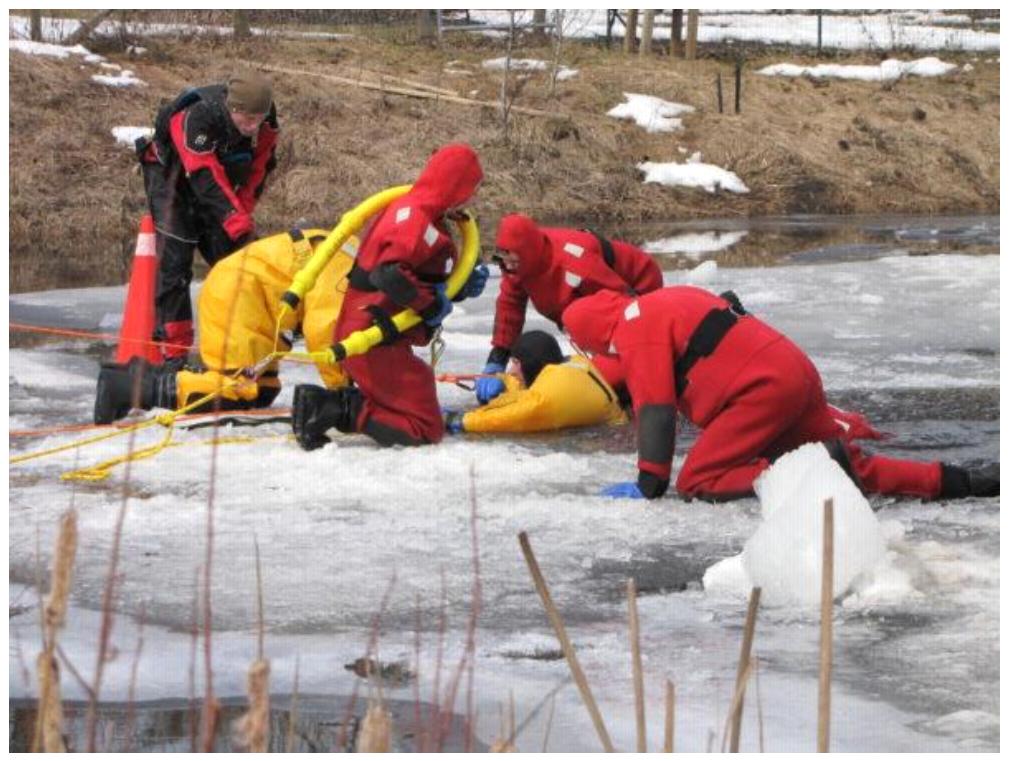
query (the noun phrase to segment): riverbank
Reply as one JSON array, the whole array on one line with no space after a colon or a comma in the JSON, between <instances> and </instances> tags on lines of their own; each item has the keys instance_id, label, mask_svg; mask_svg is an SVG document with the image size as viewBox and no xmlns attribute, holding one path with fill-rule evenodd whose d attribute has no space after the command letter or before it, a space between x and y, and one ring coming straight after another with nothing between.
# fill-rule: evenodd
<instances>
[{"instance_id":1,"label":"riverbank","mask_svg":"<svg viewBox=\"0 0 1010 761\"><path fill-rule=\"evenodd\" d=\"M262 231L284 229L300 218L324 224L373 190L410 180L434 147L449 141L469 141L481 155L486 177L475 206L487 242L500 215L517 209L546 220L589 224L607 233L632 223L675 219L797 214L996 214L999 208L999 57L986 53L945 53L940 57L957 68L944 76L879 82L763 76L757 70L781 62L808 64L824 62L794 53L749 51L743 74L740 114L717 112L715 82L721 74L726 112L732 112L733 62L711 58L686 63L662 56L644 60L584 42L567 42L560 61L579 73L552 86L545 72L511 77L513 111L507 136L499 112L503 74L482 64L505 53L503 40L481 36L455 37L441 49L414 45L412 28L369 28L342 39L152 39L142 55L128 54L122 42L106 41L90 48L147 83L142 87L109 87L91 80L95 65L12 52L10 58L10 274L12 291L121 283L128 270L138 218L145 205L132 149L112 139L114 126L149 126L159 102L189 85L219 80L242 61L273 69L273 76L282 126L278 168L256 214ZM697 153L702 161L734 172L750 191L739 193L645 184L638 163L683 162ZM630 91L692 106L680 131L650 133L633 123L606 116ZM396 94L404 79L445 91L437 97ZM551 47L524 43L518 57L550 61ZM831 58L833 63L878 64L883 55L863 53ZM332 81L327 75L377 83L386 74L384 91ZM480 107L451 100L447 95L494 104ZM549 115L520 114L519 108L539 110Z\"/></svg>"}]
</instances>

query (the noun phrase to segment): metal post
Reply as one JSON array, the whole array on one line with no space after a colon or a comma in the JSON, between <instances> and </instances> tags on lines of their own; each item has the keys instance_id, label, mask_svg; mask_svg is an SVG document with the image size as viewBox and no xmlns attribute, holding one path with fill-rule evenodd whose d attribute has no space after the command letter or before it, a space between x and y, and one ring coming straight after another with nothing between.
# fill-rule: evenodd
<instances>
[{"instance_id":1,"label":"metal post","mask_svg":"<svg viewBox=\"0 0 1010 761\"><path fill-rule=\"evenodd\" d=\"M820 10L817 13L817 52L819 56L822 51L822 38L823 18L823 14Z\"/></svg>"}]
</instances>

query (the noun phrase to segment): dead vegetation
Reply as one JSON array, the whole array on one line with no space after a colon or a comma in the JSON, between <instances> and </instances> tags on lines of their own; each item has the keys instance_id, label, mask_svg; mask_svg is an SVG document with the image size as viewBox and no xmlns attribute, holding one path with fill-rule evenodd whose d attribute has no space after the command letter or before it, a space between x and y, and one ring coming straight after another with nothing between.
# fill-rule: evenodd
<instances>
[{"instance_id":1,"label":"dead vegetation","mask_svg":"<svg viewBox=\"0 0 1010 761\"><path fill-rule=\"evenodd\" d=\"M549 73L511 73L514 106L549 111L549 118L513 113L506 141L498 109L360 88L305 74L273 74L282 127L278 169L256 215L262 231L283 229L301 219L325 224L373 190L410 180L435 146L465 140L478 150L487 176L474 207L489 238L500 215L517 209L546 220L609 227L625 222L707 216L749 216L806 213L994 213L999 207L999 71L987 58L943 78L910 78L887 84L762 77L753 72L783 56L749 57L744 68L742 114L717 113L715 76L732 83L733 62L707 58L689 63L660 56L644 59L569 40L562 61L580 74L559 84L553 97ZM369 81L385 74L485 101L500 101L501 72L482 69L481 61L504 54L502 41L478 36L451 37L441 49L414 45L412 28L368 26L343 40L260 38L248 40L151 38L144 57L129 58L123 39L92 42L90 48L135 71L147 88L107 88L90 80L93 66L12 52L10 59L10 274L12 291L75 285L115 284L125 280L144 196L132 149L115 143L109 130L115 125L148 126L160 101L191 85L220 80L241 61ZM752 190L747 196L645 185L635 165L641 161L681 161L698 150L705 161L734 170ZM626 91L644 93L695 106L681 133L649 134L634 124L605 117ZM516 56L552 60L552 46L523 44ZM943 58L963 65L972 56L945 53ZM862 55L848 61L865 64L874 57Z\"/></svg>"}]
</instances>

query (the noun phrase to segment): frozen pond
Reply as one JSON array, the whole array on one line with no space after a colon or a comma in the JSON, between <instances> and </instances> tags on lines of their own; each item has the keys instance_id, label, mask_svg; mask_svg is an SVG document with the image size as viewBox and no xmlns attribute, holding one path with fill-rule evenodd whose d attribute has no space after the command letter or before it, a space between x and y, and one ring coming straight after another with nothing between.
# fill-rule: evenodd
<instances>
[{"instance_id":1,"label":"frozen pond","mask_svg":"<svg viewBox=\"0 0 1010 761\"><path fill-rule=\"evenodd\" d=\"M349 695L359 679L343 667L363 655L384 595L389 591L379 639L380 660L414 665L420 639L419 689L425 703L445 687L463 655L473 587L469 471L475 471L482 604L478 623L474 693L478 738L489 744L498 733L500 708L513 693L518 722L569 674L519 551L516 534L527 531L617 748L634 749L635 727L624 584L630 576L638 582L651 750L661 746L664 679L677 685L677 750L719 749L732 692L747 600L709 594L700 585L706 567L738 552L760 523L758 500L711 505L669 497L652 504L595 497L602 485L634 477L634 437L628 428L497 440L467 435L424 450L379 450L363 437L346 437L310 454L299 450L279 424L252 429L258 443L221 446L214 465L213 660L215 693L240 697L257 641L253 537L263 558L267 654L272 662L272 693L290 693L297 659L300 691L322 700ZM732 267L713 254L688 262L695 270L666 268L667 284L692 282L718 292L732 287L750 310L789 335L812 356L835 403L861 410L894 436L875 449L901 457L966 463L999 457L999 257L958 253L961 244L937 231L927 250L902 248L896 230L978 229L974 243L998 247L998 220L974 219L894 226L885 242L867 233L845 245L888 245L860 256L806 256L819 244L797 246L774 267ZM888 549L912 585L902 593L845 599L836 609L832 749L854 751L996 751L999 746L999 499L936 503L877 499L878 518L890 524ZM141 607L146 620L136 699L170 701L188 696L194 580L204 558L212 457L205 428L175 435L194 446L172 448L131 467L114 643L119 654L106 671L103 699L125 700ZM10 468L9 547L12 615L9 689L13 699L35 694L25 672L37 653L36 536L47 565L59 514L73 502L79 513L80 541L70 620L60 642L83 675L93 671L102 591L125 472L120 466L106 484L70 486L59 473L124 453L124 437ZM816 748L817 611L762 607L756 637L765 750L796 751ZM98 349L87 341L65 340L10 350L10 429L15 430L89 421ZM12 295L10 320L108 330L120 310L122 288ZM486 354L498 281L492 278L483 297L460 304L446 322L440 371L478 372ZM557 692L548 746L551 750L598 751L599 743L574 686ZM742 750L758 750L759 729L752 682L745 709ZM316 382L313 368L286 364L280 406L287 406L295 383ZM545 707L517 740L520 750L540 750L548 714ZM74 436L11 439L14 452L54 446ZM472 395L447 383L438 389L446 407L471 405ZM662 230L649 240L690 232L729 235L726 229ZM413 701L413 682L387 690L395 700ZM72 679L63 678L64 697L85 698ZM688 430L678 440L677 468L693 437ZM439 636L442 595L447 613L444 639ZM460 713L466 706L465 678L455 704ZM536 317L526 325L551 329Z\"/></svg>"}]
</instances>

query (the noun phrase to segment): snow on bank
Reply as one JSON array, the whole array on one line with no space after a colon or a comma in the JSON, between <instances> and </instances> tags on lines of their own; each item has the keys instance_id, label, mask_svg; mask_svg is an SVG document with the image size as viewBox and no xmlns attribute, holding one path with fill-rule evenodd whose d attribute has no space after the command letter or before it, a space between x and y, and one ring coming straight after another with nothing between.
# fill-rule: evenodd
<instances>
[{"instance_id":1,"label":"snow on bank","mask_svg":"<svg viewBox=\"0 0 1010 761\"><path fill-rule=\"evenodd\" d=\"M929 50L1000 50L1000 37L998 32L953 28L939 18L923 19L922 14L890 11L886 12L824 14L819 34L817 14L808 13L764 13L702 12L699 18L698 41L703 44L741 42L816 47L819 37L823 48L853 50L885 50L906 49ZM565 38L605 38L607 34L606 10L567 10L563 27ZM490 24L509 24L509 11L478 10L469 12L473 21ZM670 40L669 16L665 15L654 25L653 36L655 41ZM531 12L516 13L517 24L531 21ZM978 21L979 24L998 23L998 19ZM506 33L484 32L500 36Z\"/></svg>"},{"instance_id":2,"label":"snow on bank","mask_svg":"<svg viewBox=\"0 0 1010 761\"><path fill-rule=\"evenodd\" d=\"M134 147L135 141L142 137L149 137L153 135L153 128L147 127L125 126L116 126L111 129L112 134L117 143L130 147Z\"/></svg>"},{"instance_id":3,"label":"snow on bank","mask_svg":"<svg viewBox=\"0 0 1010 761\"><path fill-rule=\"evenodd\" d=\"M946 63L935 57L927 57L912 61L901 61L894 59L885 60L879 66L823 64L815 66L803 66L786 63L767 66L756 73L768 76L780 76L793 77L808 76L816 78L830 78L872 81L891 81L908 76L931 77L942 76L958 68L955 64Z\"/></svg>"},{"instance_id":4,"label":"snow on bank","mask_svg":"<svg viewBox=\"0 0 1010 761\"><path fill-rule=\"evenodd\" d=\"M107 86L116 87L146 86L146 82L136 77L132 70L123 70L115 75L92 75L91 79L96 82Z\"/></svg>"},{"instance_id":5,"label":"snow on bank","mask_svg":"<svg viewBox=\"0 0 1010 761\"><path fill-rule=\"evenodd\" d=\"M725 190L737 193L749 193L749 189L735 173L714 165L701 163L700 154L696 153L683 164L675 162L661 163L647 161L638 164L637 168L645 173L644 182L675 186L703 188L710 193L714 193L718 190Z\"/></svg>"},{"instance_id":6,"label":"snow on bank","mask_svg":"<svg viewBox=\"0 0 1010 761\"><path fill-rule=\"evenodd\" d=\"M66 59L74 55L81 56L86 63L96 64L105 69L118 71L114 74L96 74L91 76L92 80L100 84L115 87L146 86L146 82L137 78L132 70L122 70L118 64L110 63L102 56L93 53L81 45L68 46L14 39L8 41L10 50L22 53L26 55L36 55L61 59Z\"/></svg>"},{"instance_id":7,"label":"snow on bank","mask_svg":"<svg viewBox=\"0 0 1010 761\"><path fill-rule=\"evenodd\" d=\"M545 61L536 59L513 59L508 63L510 70L533 71L546 71L553 65ZM501 70L505 68L508 59L503 57L485 60L482 65L484 69ZM559 66L557 77L558 80L566 80L573 77L578 74L578 70L568 68L563 66Z\"/></svg>"},{"instance_id":8,"label":"snow on bank","mask_svg":"<svg viewBox=\"0 0 1010 761\"><path fill-rule=\"evenodd\" d=\"M105 59L101 56L93 53L81 45L68 46L27 40L9 39L9 49L27 55L36 55L64 59L74 55L80 55L87 63L102 63Z\"/></svg>"},{"instance_id":9,"label":"snow on bank","mask_svg":"<svg viewBox=\"0 0 1010 761\"><path fill-rule=\"evenodd\" d=\"M686 256L693 259L698 259L705 254L720 252L733 246L747 236L748 230L726 232L714 231L685 233L670 237L646 242L642 246L643 250L651 254L677 254Z\"/></svg>"},{"instance_id":10,"label":"snow on bank","mask_svg":"<svg viewBox=\"0 0 1010 761\"><path fill-rule=\"evenodd\" d=\"M616 106L606 113L609 116L620 119L630 119L650 133L663 132L670 132L683 129L683 125L680 116L684 114L692 113L696 110L690 105L669 102L654 96L624 92L625 102Z\"/></svg>"},{"instance_id":11,"label":"snow on bank","mask_svg":"<svg viewBox=\"0 0 1010 761\"><path fill-rule=\"evenodd\" d=\"M761 587L763 603L775 606L789 605L811 607L820 602L823 523L823 504L828 497L834 500L834 536L835 548L833 590L835 598L849 591L857 581L868 579L886 557L885 536L865 497L820 444L807 444L781 458L755 482L755 490L761 502L763 521L739 555L721 561L706 571L703 583L707 591L746 595L751 587ZM898 596L911 591L910 583L885 562L880 570L886 585Z\"/></svg>"}]
</instances>

